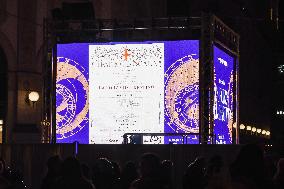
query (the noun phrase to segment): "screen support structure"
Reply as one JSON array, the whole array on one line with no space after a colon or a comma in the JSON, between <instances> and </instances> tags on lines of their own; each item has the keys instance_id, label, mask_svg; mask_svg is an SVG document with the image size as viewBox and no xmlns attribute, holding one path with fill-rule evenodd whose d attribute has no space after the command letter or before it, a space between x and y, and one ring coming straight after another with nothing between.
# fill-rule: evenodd
<instances>
[{"instance_id":1,"label":"screen support structure","mask_svg":"<svg viewBox=\"0 0 284 189\"><path fill-rule=\"evenodd\" d=\"M50 22L46 18L44 21L44 49L45 47L44 54L45 59L47 64L43 67L44 86L43 84L43 108L41 125L42 127L42 134L41 138L43 143L56 143L56 92L57 58L57 35L55 30L51 26Z\"/></svg>"},{"instance_id":2,"label":"screen support structure","mask_svg":"<svg viewBox=\"0 0 284 189\"><path fill-rule=\"evenodd\" d=\"M226 25L218 18L214 15L206 13L202 13L202 19L200 53L200 96L200 110L199 114L200 118L200 133L203 135L200 138L200 144L214 143L214 114L213 110L214 106L214 80L213 45L217 44L223 48L228 53L234 57L234 72L233 111L233 119L236 126L235 131L232 125L233 135L234 133L233 143L239 144L239 77L239 40L240 36L230 28Z\"/></svg>"},{"instance_id":3,"label":"screen support structure","mask_svg":"<svg viewBox=\"0 0 284 189\"><path fill-rule=\"evenodd\" d=\"M213 133L213 124L214 119L213 112L214 90L213 55L213 36L212 19L211 15L202 12L202 21L200 47L200 61L199 68L200 72L199 73L200 97L200 108L199 115L200 119L199 126L200 132L201 134L199 143L203 144L207 144L209 139L211 144L213 143L213 137L209 135Z\"/></svg>"},{"instance_id":4,"label":"screen support structure","mask_svg":"<svg viewBox=\"0 0 284 189\"><path fill-rule=\"evenodd\" d=\"M57 64L56 50L54 47L59 43L90 42L104 42L127 41L145 41L154 40L158 41L167 40L199 39L200 23L200 17L179 17L173 18L167 17L165 18L137 19L122 20L116 19L77 20L62 20L64 19L51 20L45 19L44 37L46 52L49 58L46 59L46 66L45 70L46 74L45 79L46 84L44 88L44 109L42 117L47 119L51 126L49 128L50 132L46 138L50 138L49 142L56 143L56 102L54 98L56 95L56 67L51 64ZM78 25L83 26L74 28L73 25Z\"/></svg>"},{"instance_id":5,"label":"screen support structure","mask_svg":"<svg viewBox=\"0 0 284 189\"><path fill-rule=\"evenodd\" d=\"M52 130L51 125L52 102L52 94L53 96L52 87L52 72L53 70L52 65L53 67L52 60L52 44L54 44L54 38L52 34L51 36L51 31L48 20L44 18L44 28L43 26L44 40L43 38L44 44L43 57L45 58L46 64L42 67L43 79L43 108L41 119L41 126L42 134L41 138L42 143L50 143L52 138L51 135Z\"/></svg>"},{"instance_id":6,"label":"screen support structure","mask_svg":"<svg viewBox=\"0 0 284 189\"><path fill-rule=\"evenodd\" d=\"M234 109L233 114L233 119L235 123L236 126L235 131L232 127L233 133L234 135L235 133L235 139L234 143L239 144L240 123L239 122L239 99L240 101L239 94L239 60L240 56L239 49L239 42L240 36L230 28L221 20L215 16L213 14L213 18L214 40L214 44L217 44L223 48L227 52L231 54L234 58L234 88L233 95L234 101L233 105Z\"/></svg>"},{"instance_id":7,"label":"screen support structure","mask_svg":"<svg viewBox=\"0 0 284 189\"><path fill-rule=\"evenodd\" d=\"M203 82L201 87L203 93L201 97L202 101L201 105L206 107L199 107L204 110L200 112L202 113L200 121L201 125L200 126L203 132L204 137L202 143L207 143L209 135L214 133L214 116L213 112L214 100L214 71L213 56L214 54L213 49L213 45L217 44L219 46L227 53L234 57L234 67L233 104L233 120L235 124L236 128L234 129L232 124L233 139L233 143L239 144L239 136L240 130L239 125L239 56L239 42L240 36L225 24L224 22L214 15L203 13L202 18L201 41L201 47L200 51L201 55L201 73L206 75L200 75L200 80ZM208 55L208 58L204 57Z\"/></svg>"},{"instance_id":8,"label":"screen support structure","mask_svg":"<svg viewBox=\"0 0 284 189\"><path fill-rule=\"evenodd\" d=\"M49 142L56 143L56 75L57 65L56 47L57 43L84 42L105 41L116 41L114 33L121 32L125 33L129 32L134 34L120 40L125 40L132 41L131 36L140 40L173 40L173 38L167 39L167 36L176 36L175 40L181 39L200 38L200 73L199 77L200 87L200 101L199 122L201 138L199 142L203 144L214 143L214 116L213 112L214 98L214 77L213 54L213 45L217 44L235 57L234 68L234 100L234 109L233 118L236 126L234 143L239 144L239 35L227 26L219 19L215 16L207 13L202 13L202 17L161 18L157 18L149 20L139 20L145 27L139 27L137 20L128 19L130 27L125 27L125 25L120 25L118 20L77 20L76 23L87 25L87 28L81 27L75 30L63 20L45 20L44 28L45 54L47 64L44 68L44 97L43 112L42 117L47 119L51 124L49 135L44 137L50 139ZM174 31L176 35L160 35L153 38L157 32L162 34L169 34ZM73 23L74 20L67 22ZM145 34L141 35L142 30ZM166 22L166 26L163 24Z\"/></svg>"},{"instance_id":9,"label":"screen support structure","mask_svg":"<svg viewBox=\"0 0 284 189\"><path fill-rule=\"evenodd\" d=\"M52 93L53 95L51 96L52 102L52 106L51 111L52 109L51 116L51 125L52 129L51 136L52 134L51 141L54 145L56 142L56 87L57 69L57 45L54 45L52 51L53 58L52 59Z\"/></svg>"}]
</instances>

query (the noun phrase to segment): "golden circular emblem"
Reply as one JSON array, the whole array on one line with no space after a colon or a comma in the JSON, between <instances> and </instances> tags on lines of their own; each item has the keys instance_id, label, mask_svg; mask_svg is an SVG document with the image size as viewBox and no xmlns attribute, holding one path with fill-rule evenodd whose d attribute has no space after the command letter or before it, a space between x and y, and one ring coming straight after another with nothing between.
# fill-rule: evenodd
<instances>
[{"instance_id":1,"label":"golden circular emblem","mask_svg":"<svg viewBox=\"0 0 284 189\"><path fill-rule=\"evenodd\" d=\"M73 60L67 58L61 57L57 57L57 69L56 92L56 131L57 139L63 139L72 136L77 133L88 124L89 94L89 89L87 77L88 74L85 69Z\"/></svg>"}]
</instances>

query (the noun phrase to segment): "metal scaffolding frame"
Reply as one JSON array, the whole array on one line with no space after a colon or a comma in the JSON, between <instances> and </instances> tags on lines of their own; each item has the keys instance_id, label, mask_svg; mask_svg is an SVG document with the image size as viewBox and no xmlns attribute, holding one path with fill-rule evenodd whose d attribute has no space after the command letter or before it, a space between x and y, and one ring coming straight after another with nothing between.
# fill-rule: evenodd
<instances>
[{"instance_id":1,"label":"metal scaffolding frame","mask_svg":"<svg viewBox=\"0 0 284 189\"><path fill-rule=\"evenodd\" d=\"M213 47L212 43L213 39L212 18L211 15L203 13L202 18L202 22L201 35L200 44L199 49L200 47L199 77L199 85L200 89L199 98L200 107L199 116L200 119L199 124L200 134L201 132L200 143L203 144L207 144L209 139L211 144L214 141L211 141L208 135L213 132L214 117L213 113L214 97L214 80L213 51Z\"/></svg>"},{"instance_id":2,"label":"metal scaffolding frame","mask_svg":"<svg viewBox=\"0 0 284 189\"><path fill-rule=\"evenodd\" d=\"M214 37L213 39L213 43L216 44L220 45L223 49L232 56L234 57L234 85L233 96L234 100L233 107L235 110L233 113L233 119L236 124L236 129L232 128L233 134L236 136L232 139L234 139L234 143L239 144L239 137L240 129L239 124L240 126L239 119L239 61L240 57L239 46L240 36L229 27L221 20L217 17L213 15L212 16L212 25Z\"/></svg>"},{"instance_id":3,"label":"metal scaffolding frame","mask_svg":"<svg viewBox=\"0 0 284 189\"><path fill-rule=\"evenodd\" d=\"M200 88L199 123L200 143L207 144L209 139L211 144L214 143L213 131L214 119L213 111L214 99L214 79L213 56L213 44L217 43L229 52L235 56L235 88L234 97L236 100L234 105L235 109L234 118L237 124L235 143L238 143L239 124L238 121L239 114L238 110L239 88L238 74L239 48L239 35L227 26L219 19L213 15L203 13L201 17L177 17L123 20L113 19L79 20L44 20L44 27L45 57L47 64L43 67L44 79L43 91L44 95L43 112L42 117L51 124L49 135L44 137L48 139L46 142L56 143L56 71L57 53L56 45L59 43L84 42L100 42L123 41L171 40L200 39L200 71L199 80Z\"/></svg>"},{"instance_id":4,"label":"metal scaffolding frame","mask_svg":"<svg viewBox=\"0 0 284 189\"><path fill-rule=\"evenodd\" d=\"M214 143L213 138L209 136L214 133L214 67L213 57L214 55L213 45L216 44L220 45L228 53L234 57L234 85L233 100L234 98L233 106L235 110L233 113L233 119L236 124L235 132L232 127L234 138L234 143L239 144L239 40L240 36L225 24L219 18L214 15L203 13L202 16L202 23L200 45L200 101L200 132L202 135L200 143L205 144L209 143Z\"/></svg>"}]
</instances>

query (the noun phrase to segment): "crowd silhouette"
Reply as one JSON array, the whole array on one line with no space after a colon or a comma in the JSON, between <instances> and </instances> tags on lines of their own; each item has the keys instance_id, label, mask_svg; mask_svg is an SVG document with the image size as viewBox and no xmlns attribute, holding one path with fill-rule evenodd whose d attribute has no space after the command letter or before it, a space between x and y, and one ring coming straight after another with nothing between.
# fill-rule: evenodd
<instances>
[{"instance_id":1,"label":"crowd silhouette","mask_svg":"<svg viewBox=\"0 0 284 189\"><path fill-rule=\"evenodd\" d=\"M0 189L25 189L26 187L26 185L24 183L22 174L17 170L12 170L10 167L6 166L4 159L0 158Z\"/></svg>"},{"instance_id":2,"label":"crowd silhouette","mask_svg":"<svg viewBox=\"0 0 284 189\"><path fill-rule=\"evenodd\" d=\"M174 172L175 164L170 160L161 160L157 154L151 153L146 153L141 155L139 161L128 161L123 166L116 162L106 158L100 158L94 161L92 165L81 162L75 157L69 157L63 160L58 156L53 156L49 158L46 164L47 170L46 174L41 183L41 189L60 189L64 188L69 189L146 189L177 189ZM249 144L243 146L235 159L230 165L226 165L221 155L213 155L209 160L199 156L185 167L181 185L183 189L284 189L284 158L275 159L268 156L264 156L263 151L258 145ZM0 158L0 189L19 189L26 188L20 173L7 167L4 160Z\"/></svg>"}]
</instances>

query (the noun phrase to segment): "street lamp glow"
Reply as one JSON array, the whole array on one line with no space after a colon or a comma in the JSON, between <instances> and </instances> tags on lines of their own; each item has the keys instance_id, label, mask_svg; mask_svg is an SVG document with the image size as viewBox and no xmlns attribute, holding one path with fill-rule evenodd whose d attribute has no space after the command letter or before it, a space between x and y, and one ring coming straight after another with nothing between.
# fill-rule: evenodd
<instances>
[{"instance_id":1,"label":"street lamp glow","mask_svg":"<svg viewBox=\"0 0 284 189\"><path fill-rule=\"evenodd\" d=\"M0 125L3 125L3 120L1 118L0 123Z\"/></svg>"},{"instance_id":2,"label":"street lamp glow","mask_svg":"<svg viewBox=\"0 0 284 189\"><path fill-rule=\"evenodd\" d=\"M256 128L254 127L252 127L252 132L256 132Z\"/></svg>"},{"instance_id":3,"label":"street lamp glow","mask_svg":"<svg viewBox=\"0 0 284 189\"><path fill-rule=\"evenodd\" d=\"M251 131L251 126L247 126L246 130L247 129L249 131Z\"/></svg>"},{"instance_id":4,"label":"street lamp glow","mask_svg":"<svg viewBox=\"0 0 284 189\"><path fill-rule=\"evenodd\" d=\"M266 134L268 137L270 135L270 131L267 131Z\"/></svg>"},{"instance_id":5,"label":"street lamp glow","mask_svg":"<svg viewBox=\"0 0 284 189\"><path fill-rule=\"evenodd\" d=\"M261 129L257 129L257 133L261 133Z\"/></svg>"},{"instance_id":6,"label":"street lamp glow","mask_svg":"<svg viewBox=\"0 0 284 189\"><path fill-rule=\"evenodd\" d=\"M37 102L39 99L39 93L35 91L33 91L29 93L28 97L31 102Z\"/></svg>"},{"instance_id":7,"label":"street lamp glow","mask_svg":"<svg viewBox=\"0 0 284 189\"><path fill-rule=\"evenodd\" d=\"M283 74L284 70L284 65L280 65L277 67L280 74Z\"/></svg>"},{"instance_id":8,"label":"street lamp glow","mask_svg":"<svg viewBox=\"0 0 284 189\"><path fill-rule=\"evenodd\" d=\"M265 135L266 134L266 130L262 130L262 134Z\"/></svg>"},{"instance_id":9,"label":"street lamp glow","mask_svg":"<svg viewBox=\"0 0 284 189\"><path fill-rule=\"evenodd\" d=\"M245 125L243 124L241 124L240 127L241 130L245 129Z\"/></svg>"}]
</instances>

